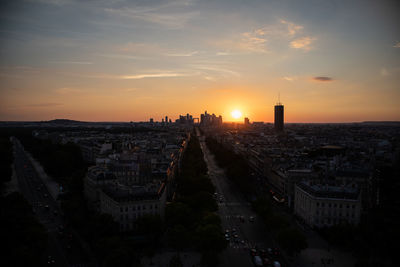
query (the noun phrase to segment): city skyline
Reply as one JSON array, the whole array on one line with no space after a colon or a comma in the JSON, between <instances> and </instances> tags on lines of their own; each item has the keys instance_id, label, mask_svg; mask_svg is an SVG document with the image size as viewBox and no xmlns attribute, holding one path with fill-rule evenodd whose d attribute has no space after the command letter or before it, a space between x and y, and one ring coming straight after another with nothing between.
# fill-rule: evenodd
<instances>
[{"instance_id":1,"label":"city skyline","mask_svg":"<svg viewBox=\"0 0 400 267\"><path fill-rule=\"evenodd\" d=\"M400 121L400 59L399 4L394 1L364 1L340 2L254 1L247 3L240 1L197 1L185 0L163 1L91 1L86 3L70 0L33 0L29 1L4 1L0 11L0 121L37 121L61 118L84 121L148 121L150 117L157 121L166 116L174 121L181 114L201 114L206 110L222 116L225 121L242 122L246 116L252 121L274 122L274 106L280 93L282 102L285 106L285 123L384 121ZM236 109L243 115L235 119L230 114Z\"/></svg>"}]
</instances>

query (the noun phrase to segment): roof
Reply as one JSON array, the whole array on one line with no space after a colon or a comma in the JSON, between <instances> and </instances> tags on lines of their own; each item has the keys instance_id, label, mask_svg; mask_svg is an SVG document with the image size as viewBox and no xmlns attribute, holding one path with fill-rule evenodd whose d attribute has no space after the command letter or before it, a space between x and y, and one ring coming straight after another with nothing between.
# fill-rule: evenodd
<instances>
[{"instance_id":1,"label":"roof","mask_svg":"<svg viewBox=\"0 0 400 267\"><path fill-rule=\"evenodd\" d=\"M342 199L346 199L357 200L359 195L359 189L354 187L346 186L336 186L317 184L311 184L308 182L303 181L299 183L298 182L297 186L302 189L302 190L315 197L320 198Z\"/></svg>"}]
</instances>

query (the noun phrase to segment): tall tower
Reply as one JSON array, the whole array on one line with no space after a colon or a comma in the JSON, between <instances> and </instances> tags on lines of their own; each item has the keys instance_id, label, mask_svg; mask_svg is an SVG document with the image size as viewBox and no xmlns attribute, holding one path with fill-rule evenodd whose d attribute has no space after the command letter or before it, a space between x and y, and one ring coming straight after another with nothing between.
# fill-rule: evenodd
<instances>
[{"instance_id":1,"label":"tall tower","mask_svg":"<svg viewBox=\"0 0 400 267\"><path fill-rule=\"evenodd\" d=\"M279 96L278 102L275 106L275 115L274 126L276 131L278 132L282 132L284 129L284 107L280 102L280 98Z\"/></svg>"}]
</instances>

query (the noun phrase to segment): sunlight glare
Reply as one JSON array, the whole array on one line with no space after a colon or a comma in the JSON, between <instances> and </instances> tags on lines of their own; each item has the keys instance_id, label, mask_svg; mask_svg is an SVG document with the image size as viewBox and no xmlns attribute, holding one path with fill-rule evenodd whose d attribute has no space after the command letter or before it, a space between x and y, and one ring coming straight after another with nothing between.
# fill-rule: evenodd
<instances>
[{"instance_id":1,"label":"sunlight glare","mask_svg":"<svg viewBox=\"0 0 400 267\"><path fill-rule=\"evenodd\" d=\"M233 118L238 119L239 119L242 115L241 111L237 110L233 110L231 114Z\"/></svg>"}]
</instances>

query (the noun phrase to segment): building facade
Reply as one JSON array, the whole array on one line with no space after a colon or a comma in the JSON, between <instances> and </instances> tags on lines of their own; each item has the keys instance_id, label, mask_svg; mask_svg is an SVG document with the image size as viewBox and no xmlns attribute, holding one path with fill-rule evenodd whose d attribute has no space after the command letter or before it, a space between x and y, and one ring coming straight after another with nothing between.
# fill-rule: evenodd
<instances>
[{"instance_id":1,"label":"building facade","mask_svg":"<svg viewBox=\"0 0 400 267\"><path fill-rule=\"evenodd\" d=\"M318 228L331 226L344 223L357 225L360 221L361 209L361 195L358 188L351 186L334 186L314 184L303 181L295 185L295 190L294 213L298 216L309 226Z\"/></svg>"},{"instance_id":2,"label":"building facade","mask_svg":"<svg viewBox=\"0 0 400 267\"><path fill-rule=\"evenodd\" d=\"M281 103L277 103L279 104L275 105L274 120L274 126L276 131L281 132L284 130L284 107Z\"/></svg>"}]
</instances>

